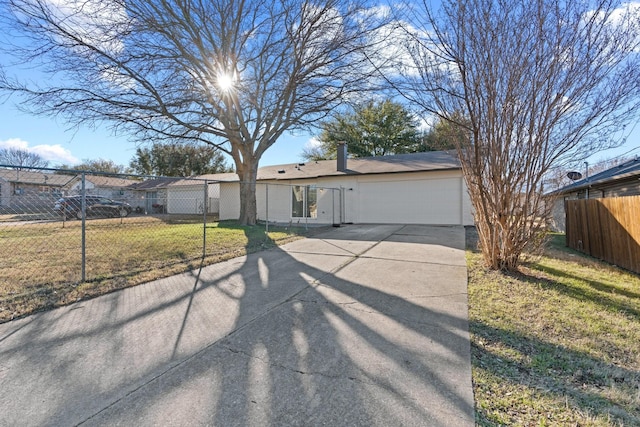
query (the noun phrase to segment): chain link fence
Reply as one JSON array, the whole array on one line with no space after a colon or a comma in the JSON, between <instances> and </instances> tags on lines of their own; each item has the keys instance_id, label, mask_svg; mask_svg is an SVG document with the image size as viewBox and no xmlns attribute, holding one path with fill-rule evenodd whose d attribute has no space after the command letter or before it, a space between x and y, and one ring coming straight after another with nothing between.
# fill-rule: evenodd
<instances>
[{"instance_id":1,"label":"chain link fence","mask_svg":"<svg viewBox=\"0 0 640 427\"><path fill-rule=\"evenodd\" d=\"M255 186L259 226L240 228L237 223L240 210L239 181L224 182L203 178L149 177L48 169L30 170L16 170L0 165L0 321L8 320L16 313L31 312L43 307L60 304L185 271L265 247L294 234L302 234L311 227L341 223L341 190L304 185L260 183ZM25 307L35 303L35 309Z\"/></svg>"}]
</instances>

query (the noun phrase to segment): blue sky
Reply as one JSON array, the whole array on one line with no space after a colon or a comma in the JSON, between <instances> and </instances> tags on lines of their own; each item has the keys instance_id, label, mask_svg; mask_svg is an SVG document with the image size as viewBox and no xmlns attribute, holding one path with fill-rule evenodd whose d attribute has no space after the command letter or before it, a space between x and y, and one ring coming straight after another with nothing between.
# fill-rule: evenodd
<instances>
[{"instance_id":1,"label":"blue sky","mask_svg":"<svg viewBox=\"0 0 640 427\"><path fill-rule=\"evenodd\" d=\"M135 155L136 145L127 139L126 135L115 136L105 127L96 129L84 128L68 130L64 122L52 118L35 116L20 112L15 105L20 99L13 96L0 105L0 148L13 147L35 152L47 160L52 167L62 164L73 165L85 160L106 159L126 167ZM286 134L264 154L260 162L262 166L297 162L301 160L301 153L314 135L297 133L297 135ZM640 123L636 123L631 129L625 144L617 148L593 154L588 160L591 165L600 160L609 159L624 155L630 157L640 154ZM4 62L8 59L0 54L0 61ZM637 119L640 120L640 111ZM228 164L232 165L231 159Z\"/></svg>"},{"instance_id":2,"label":"blue sky","mask_svg":"<svg viewBox=\"0 0 640 427\"><path fill-rule=\"evenodd\" d=\"M84 160L107 159L126 166L135 155L136 145L124 136L114 136L106 129L95 129L83 128L76 130L68 130L64 123L51 118L31 115L18 111L11 99L0 106L0 148L14 147L36 152L48 161L52 167L62 164L76 164ZM298 162L303 149L313 136L312 134L298 134L284 136L265 153L260 163L263 166ZM591 165L600 160L608 159L623 155L630 157L640 154L640 124L638 122L630 133L625 144L617 148L593 154L588 160Z\"/></svg>"},{"instance_id":3,"label":"blue sky","mask_svg":"<svg viewBox=\"0 0 640 427\"><path fill-rule=\"evenodd\" d=\"M10 100L0 105L0 148L14 147L36 152L48 161L50 166L54 167L61 164L76 164L84 160L94 160L100 158L111 160L118 164L127 166L131 159L135 156L136 144L128 140L126 136L113 136L107 128L95 129L84 128L68 130L66 125L62 121L46 117L41 117L23 113L16 108L14 100ZM265 165L292 163L300 161L300 154L313 135L309 134L297 134L284 136L264 154L260 164Z\"/></svg>"}]
</instances>

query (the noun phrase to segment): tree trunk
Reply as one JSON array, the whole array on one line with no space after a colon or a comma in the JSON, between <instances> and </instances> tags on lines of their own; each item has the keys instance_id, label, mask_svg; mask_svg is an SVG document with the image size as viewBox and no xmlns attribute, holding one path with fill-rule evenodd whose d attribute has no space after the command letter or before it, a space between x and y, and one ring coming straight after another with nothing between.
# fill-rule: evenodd
<instances>
[{"instance_id":1,"label":"tree trunk","mask_svg":"<svg viewBox=\"0 0 640 427\"><path fill-rule=\"evenodd\" d=\"M491 269L505 271L517 271L522 253L522 243L513 235L514 229L496 223L488 224L479 221L477 225L478 230L480 247L481 247L486 265Z\"/></svg>"},{"instance_id":2,"label":"tree trunk","mask_svg":"<svg viewBox=\"0 0 640 427\"><path fill-rule=\"evenodd\" d=\"M240 212L239 221L241 225L255 225L257 220L256 186L258 162L251 157L247 157L243 163L242 168L238 172L240 180Z\"/></svg>"}]
</instances>

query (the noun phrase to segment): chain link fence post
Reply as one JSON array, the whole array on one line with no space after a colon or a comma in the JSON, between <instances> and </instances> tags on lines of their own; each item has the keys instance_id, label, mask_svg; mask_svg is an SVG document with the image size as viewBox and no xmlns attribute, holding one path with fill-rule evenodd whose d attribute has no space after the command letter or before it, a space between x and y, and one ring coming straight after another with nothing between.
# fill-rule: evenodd
<instances>
[{"instance_id":1,"label":"chain link fence post","mask_svg":"<svg viewBox=\"0 0 640 427\"><path fill-rule=\"evenodd\" d=\"M203 249L202 258L204 259L206 255L207 233L207 216L209 208L208 197L208 180L205 179L204 184L204 193L203 198L204 196L203 207Z\"/></svg>"},{"instance_id":2,"label":"chain link fence post","mask_svg":"<svg viewBox=\"0 0 640 427\"><path fill-rule=\"evenodd\" d=\"M81 243L81 281L83 284L86 280L86 190L86 173L82 171L81 178Z\"/></svg>"},{"instance_id":3,"label":"chain link fence post","mask_svg":"<svg viewBox=\"0 0 640 427\"><path fill-rule=\"evenodd\" d=\"M269 230L269 183L265 184L265 210L266 224L265 233L268 234Z\"/></svg>"}]
</instances>

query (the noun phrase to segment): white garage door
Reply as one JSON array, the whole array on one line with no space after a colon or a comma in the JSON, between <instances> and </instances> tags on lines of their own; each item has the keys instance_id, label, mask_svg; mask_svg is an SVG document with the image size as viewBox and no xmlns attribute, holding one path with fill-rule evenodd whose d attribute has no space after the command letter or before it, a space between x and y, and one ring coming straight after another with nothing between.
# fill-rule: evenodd
<instances>
[{"instance_id":1,"label":"white garage door","mask_svg":"<svg viewBox=\"0 0 640 427\"><path fill-rule=\"evenodd\" d=\"M360 182L358 187L359 197L359 222L368 223L398 223L444 225L455 225L462 224L462 182L460 178L437 178L407 181L394 181Z\"/></svg>"},{"instance_id":2,"label":"white garage door","mask_svg":"<svg viewBox=\"0 0 640 427\"><path fill-rule=\"evenodd\" d=\"M202 213L204 196L203 189L169 189L167 197L167 213L176 214L197 214Z\"/></svg>"}]
</instances>

